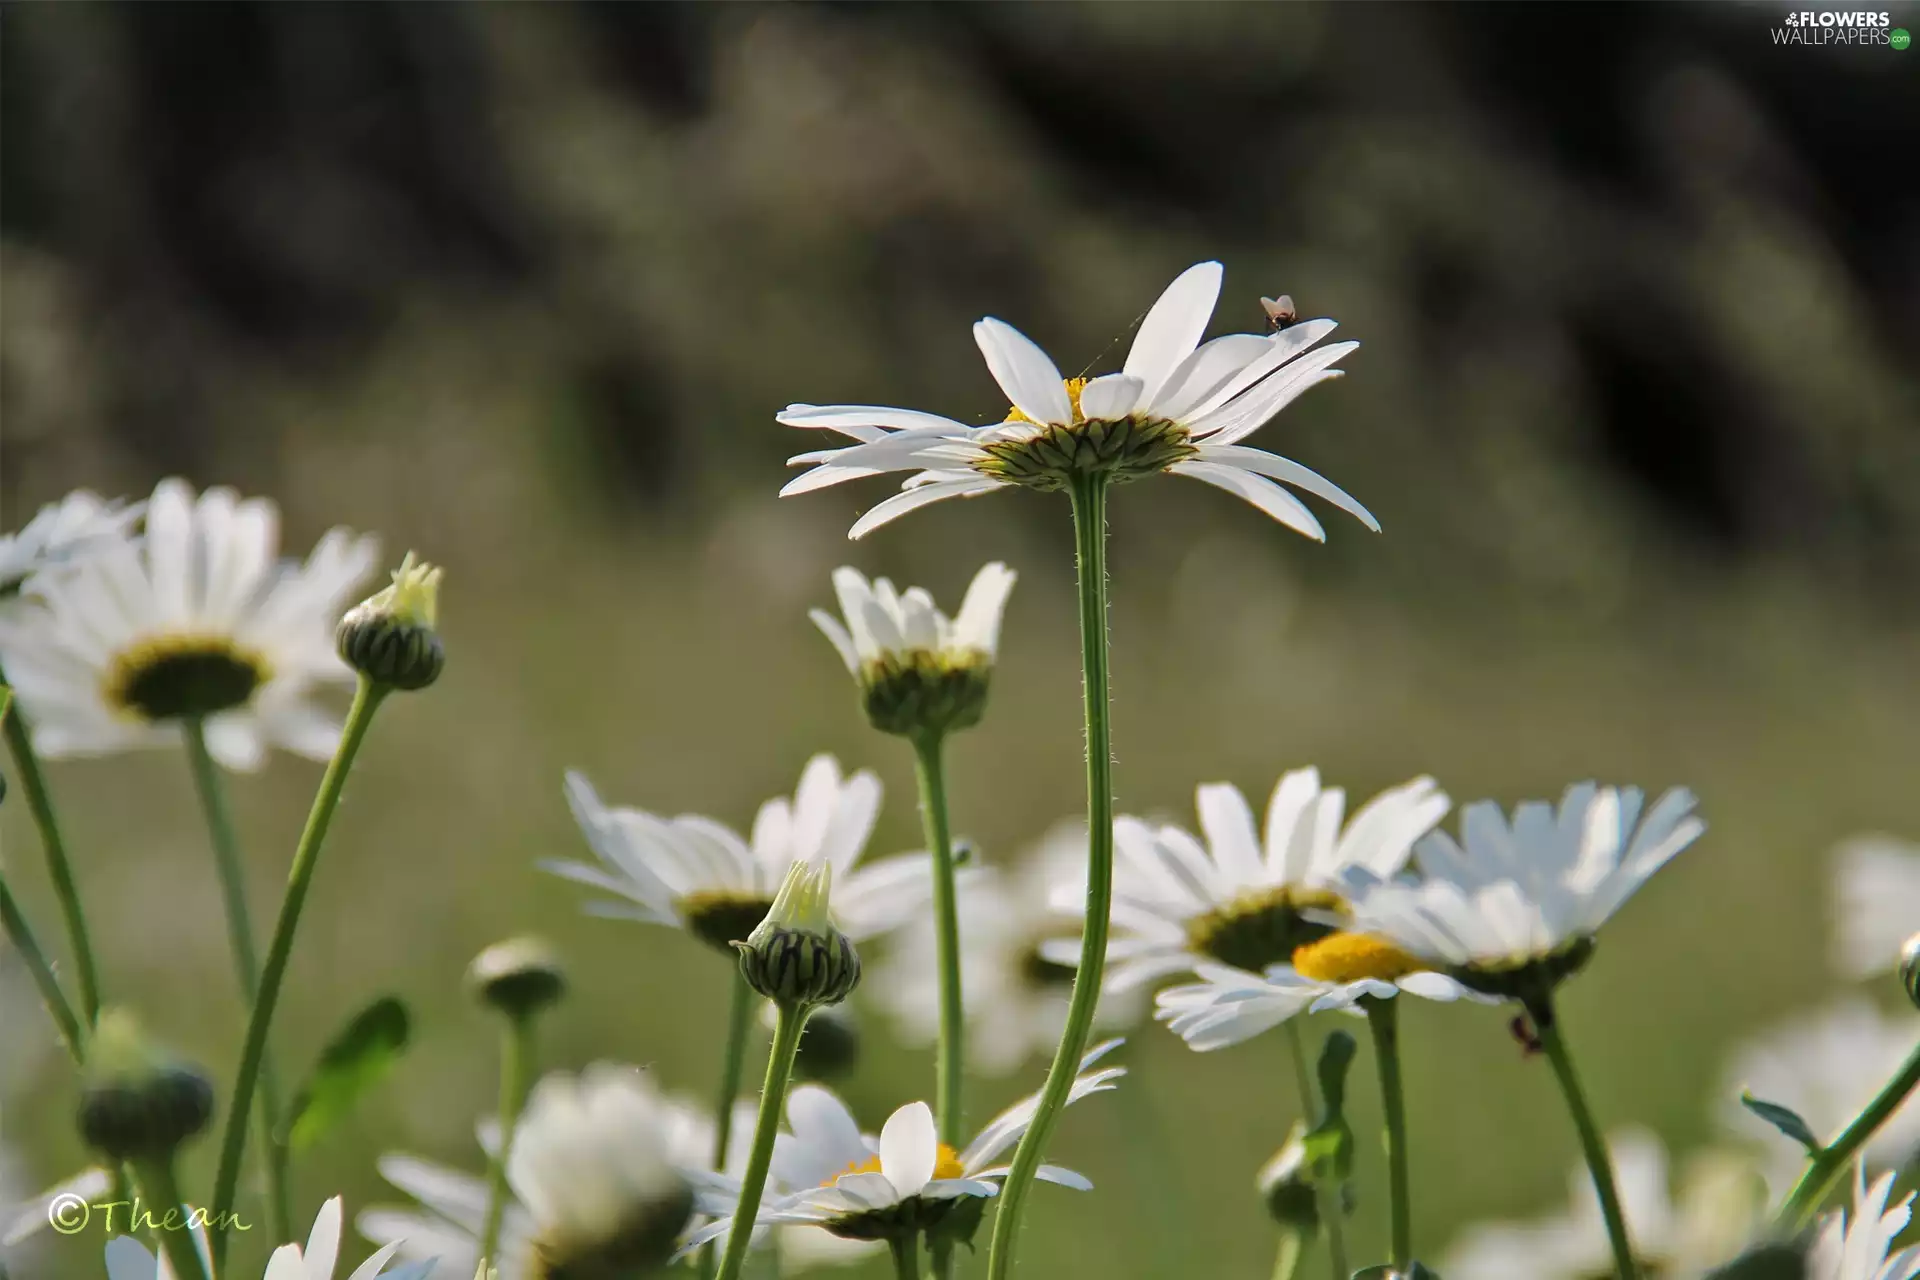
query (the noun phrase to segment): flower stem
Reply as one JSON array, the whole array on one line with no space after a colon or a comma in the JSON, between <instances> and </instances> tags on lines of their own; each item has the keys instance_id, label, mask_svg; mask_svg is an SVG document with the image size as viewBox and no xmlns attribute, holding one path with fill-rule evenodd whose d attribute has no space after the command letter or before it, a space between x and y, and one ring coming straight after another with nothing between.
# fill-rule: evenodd
<instances>
[{"instance_id":1,"label":"flower stem","mask_svg":"<svg viewBox=\"0 0 1920 1280\"><path fill-rule=\"evenodd\" d=\"M1538 1040L1551 1065L1565 1097L1594 1184L1614 1258L1618 1280L1639 1280L1638 1268L1617 1191L1608 1151L1580 1084L1571 1056L1561 1035L1550 995L1542 994L1526 1001L1525 1008L1535 1027Z\"/></svg>"},{"instance_id":2,"label":"flower stem","mask_svg":"<svg viewBox=\"0 0 1920 1280\"><path fill-rule=\"evenodd\" d=\"M246 1123L264 1058L273 1015L288 966L300 916L317 867L318 856L353 763L387 688L362 678L348 714L340 742L322 780L293 859L257 995L250 1014L245 1042L224 1127L210 1223L211 1251L216 1273L221 1270L246 1138Z\"/></svg>"},{"instance_id":3,"label":"flower stem","mask_svg":"<svg viewBox=\"0 0 1920 1280\"><path fill-rule=\"evenodd\" d=\"M914 745L924 833L933 861L933 900L939 982L939 1032L936 1053L937 1126L940 1140L958 1150L964 1146L964 1017L956 879L943 760L943 735L930 733L915 738ZM937 1243L930 1247L935 1280L947 1280L952 1275L953 1259L950 1247Z\"/></svg>"},{"instance_id":4,"label":"flower stem","mask_svg":"<svg viewBox=\"0 0 1920 1280\"><path fill-rule=\"evenodd\" d=\"M1067 1099L1088 1039L1101 992L1110 920L1113 871L1113 815L1107 622L1108 598L1105 557L1107 477L1100 474L1078 474L1069 485L1075 531L1083 678L1089 847L1082 946L1066 1022L1030 1127L1021 1139L997 1200L988 1264L988 1280L1004 1280L1011 1272L1013 1245L1023 1203L1038 1170L1045 1145Z\"/></svg>"},{"instance_id":5,"label":"flower stem","mask_svg":"<svg viewBox=\"0 0 1920 1280\"><path fill-rule=\"evenodd\" d=\"M178 1186L172 1154L157 1159L138 1161L137 1166L141 1187L157 1215L155 1223L158 1242L168 1261L174 1280L205 1280L208 1274L195 1243L195 1234L181 1221L168 1222L168 1214L185 1215L185 1203Z\"/></svg>"},{"instance_id":6,"label":"flower stem","mask_svg":"<svg viewBox=\"0 0 1920 1280\"><path fill-rule=\"evenodd\" d=\"M1349 1275L1344 1238L1342 1198L1338 1188L1327 1186L1316 1173L1313 1182L1318 1213L1327 1243L1329 1267L1332 1280L1348 1280ZM1317 1097L1298 1017L1284 1023L1303 1118L1311 1125L1318 1111Z\"/></svg>"},{"instance_id":7,"label":"flower stem","mask_svg":"<svg viewBox=\"0 0 1920 1280\"><path fill-rule=\"evenodd\" d=\"M247 901L244 865L220 774L207 748L203 720L192 716L183 725L189 763L211 839L225 911L230 946L243 999L250 1006L257 997L259 978L253 926ZM282 1108L276 1075L269 1056L262 1055L257 1119L264 1156L271 1222L276 1240L292 1239L288 1181L288 1152L277 1129Z\"/></svg>"},{"instance_id":8,"label":"flower stem","mask_svg":"<svg viewBox=\"0 0 1920 1280\"><path fill-rule=\"evenodd\" d=\"M913 1235L895 1235L889 1239L889 1246L894 1264L896 1280L917 1280L916 1265L917 1237Z\"/></svg>"},{"instance_id":9,"label":"flower stem","mask_svg":"<svg viewBox=\"0 0 1920 1280\"><path fill-rule=\"evenodd\" d=\"M1384 1137L1389 1165L1391 1228L1391 1262L1396 1272L1407 1272L1413 1259L1409 1172L1404 1099L1398 1043L1396 999L1367 998L1364 1003L1374 1043L1377 1072L1382 1093L1385 1126Z\"/></svg>"},{"instance_id":10,"label":"flower stem","mask_svg":"<svg viewBox=\"0 0 1920 1280\"><path fill-rule=\"evenodd\" d=\"M1834 1141L1817 1153L1782 1205L1776 1223L1787 1231L1797 1233L1808 1225L1846 1169L1853 1163L1862 1147L1920 1085L1920 1046L1916 1046L1900 1069Z\"/></svg>"},{"instance_id":11,"label":"flower stem","mask_svg":"<svg viewBox=\"0 0 1920 1280\"><path fill-rule=\"evenodd\" d=\"M799 1042L810 1010L783 1004L778 1009L773 1043L770 1051L749 1162L744 1175L733 1223L719 1273L719 1280L737 1280L751 1244Z\"/></svg>"},{"instance_id":12,"label":"flower stem","mask_svg":"<svg viewBox=\"0 0 1920 1280\"><path fill-rule=\"evenodd\" d=\"M85 1033L66 998L50 963L41 949L16 899L0 873L0 923L8 940L24 960L72 1058L77 1063L83 1063L85 1056Z\"/></svg>"},{"instance_id":13,"label":"flower stem","mask_svg":"<svg viewBox=\"0 0 1920 1280\"><path fill-rule=\"evenodd\" d=\"M1271 1280L1294 1280L1304 1251L1304 1234L1297 1230L1286 1230L1281 1233L1281 1239Z\"/></svg>"},{"instance_id":14,"label":"flower stem","mask_svg":"<svg viewBox=\"0 0 1920 1280\"><path fill-rule=\"evenodd\" d=\"M507 1165L518 1121L530 1087L535 1056L535 1014L523 1012L504 1019L503 1032L498 1147L490 1164L488 1196L480 1245L480 1259L497 1267L497 1251L507 1200Z\"/></svg>"},{"instance_id":15,"label":"flower stem","mask_svg":"<svg viewBox=\"0 0 1920 1280\"><path fill-rule=\"evenodd\" d=\"M725 1054L715 1109L714 1142L712 1150L711 1168L717 1172L723 1171L731 1140L734 1105L739 1096L744 1072L746 1045L755 1004L754 992L736 965L734 969ZM716 1250L711 1242L702 1248L699 1257L699 1273L703 1280L713 1280L717 1263Z\"/></svg>"},{"instance_id":16,"label":"flower stem","mask_svg":"<svg viewBox=\"0 0 1920 1280\"><path fill-rule=\"evenodd\" d=\"M97 1021L100 1007L99 982L88 929L77 886L48 788L24 718L13 708L10 688L5 709L0 709L0 721L4 721L4 735L44 849L51 883L59 900L78 979L80 1008L86 1026L91 1027ZM0 670L0 686L5 684L5 672Z\"/></svg>"}]
</instances>

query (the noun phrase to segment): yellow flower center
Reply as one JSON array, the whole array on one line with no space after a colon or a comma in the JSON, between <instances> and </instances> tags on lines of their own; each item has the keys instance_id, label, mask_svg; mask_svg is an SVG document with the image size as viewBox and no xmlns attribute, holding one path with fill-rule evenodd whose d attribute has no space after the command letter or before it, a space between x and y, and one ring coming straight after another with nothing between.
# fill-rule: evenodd
<instances>
[{"instance_id":1,"label":"yellow flower center","mask_svg":"<svg viewBox=\"0 0 1920 1280\"><path fill-rule=\"evenodd\" d=\"M958 1179L967 1176L955 1149L948 1144L940 1143L937 1148L936 1161L932 1176L935 1180ZM851 1163L847 1168L821 1185L831 1185L842 1177L865 1173L878 1173L882 1171L880 1156L874 1155L863 1161Z\"/></svg>"},{"instance_id":2,"label":"yellow flower center","mask_svg":"<svg viewBox=\"0 0 1920 1280\"><path fill-rule=\"evenodd\" d=\"M1064 386L1070 401L1073 421L1077 423L1084 420L1080 405L1081 394L1089 379L1082 377L1064 379ZM1043 425L1036 422L1015 406L1010 406L1006 421Z\"/></svg>"},{"instance_id":3,"label":"yellow flower center","mask_svg":"<svg viewBox=\"0 0 1920 1280\"><path fill-rule=\"evenodd\" d=\"M1374 936L1360 933L1339 932L1296 949L1292 957L1293 967L1304 976L1318 981L1343 984L1368 979L1391 982L1426 968L1419 960L1392 944Z\"/></svg>"},{"instance_id":4,"label":"yellow flower center","mask_svg":"<svg viewBox=\"0 0 1920 1280\"><path fill-rule=\"evenodd\" d=\"M101 693L107 704L122 713L149 722L209 716L244 705L271 674L265 657L238 644L231 636L213 633L170 633L143 638L113 656L102 679Z\"/></svg>"}]
</instances>

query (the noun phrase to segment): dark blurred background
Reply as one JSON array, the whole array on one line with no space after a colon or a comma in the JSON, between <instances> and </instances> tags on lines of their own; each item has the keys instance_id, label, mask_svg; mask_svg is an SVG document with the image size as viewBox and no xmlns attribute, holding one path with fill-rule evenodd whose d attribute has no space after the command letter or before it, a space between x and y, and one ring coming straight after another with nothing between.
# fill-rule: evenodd
<instances>
[{"instance_id":1,"label":"dark blurred background","mask_svg":"<svg viewBox=\"0 0 1920 1280\"><path fill-rule=\"evenodd\" d=\"M1582 776L1699 790L1711 833L1623 916L1567 1004L1604 1115L1649 1124L1682 1149L1711 1138L1720 1057L1731 1040L1827 995L1824 849L1861 826L1917 833L1913 572L1920 566L1920 50L1777 44L1786 4L284 5L153 3L0 6L0 495L9 529L71 486L138 495L167 473L276 496L293 553L339 522L446 562L447 680L384 715L321 875L278 1044L284 1062L306 1061L344 1015L384 989L417 1006L420 1044L388 1086L303 1171L301 1215L338 1190L356 1207L384 1197L371 1157L398 1146L478 1168L468 1129L495 1090L490 1031L457 994L465 959L503 933L542 928L565 941L579 995L555 1022L554 1064L622 1056L702 1092L718 1055L726 967L682 938L576 917L579 895L530 864L580 847L558 795L562 768L585 767L611 799L745 823L820 748L880 769L890 788L876 852L916 843L909 761L861 725L836 658L803 618L839 562L927 585L949 604L986 558L1019 569L993 711L954 753L956 823L999 861L1079 805L1078 684L1065 504L1025 493L939 507L850 547L842 533L885 482L779 502L784 457L816 443L771 422L788 400L903 403L979 421L1004 409L967 336L972 318L1001 315L1073 368L1117 365L1136 319L1178 269L1213 256L1228 268L1216 332L1260 327L1259 295L1285 292L1363 342L1345 380L1305 397L1254 440L1332 476L1381 516L1379 538L1335 514L1318 548L1210 489L1164 481L1123 490L1113 509L1118 778L1122 808L1186 811L1194 783L1227 778L1262 796L1282 769L1311 761L1359 794L1430 771L1460 800L1550 794ZM1094 1196L1041 1195L1025 1250L1041 1274L1165 1275L1147 1242L1187 1229L1213 1275L1264 1274L1273 1250L1250 1181L1294 1115L1277 1043L1201 1058L1146 1027L1131 1046L1140 1099L1172 1139L1143 1160L1136 1111L1090 1102L1062 1131L1060 1156L1101 1183ZM55 769L117 994L225 1077L239 1031L212 882L181 759L167 753ZM1520 1058L1494 1015L1418 1009L1409 1030L1421 1236L1437 1243L1469 1219L1547 1209L1574 1150L1544 1071ZM32 1187L78 1163L65 1068L45 1059L14 1071L5 1124ZM318 769L288 758L235 785L264 920ZM932 1087L927 1063L874 1028L851 1098L870 1121ZM9 804L0 831L29 907L52 918L26 814ZM100 1239L46 1250L29 1275L94 1275ZM980 1091L984 1105L1038 1085L1038 1064ZM1362 1234L1380 1224L1379 1194L1362 1194ZM0 1035L47 1039L21 1014Z\"/></svg>"}]
</instances>

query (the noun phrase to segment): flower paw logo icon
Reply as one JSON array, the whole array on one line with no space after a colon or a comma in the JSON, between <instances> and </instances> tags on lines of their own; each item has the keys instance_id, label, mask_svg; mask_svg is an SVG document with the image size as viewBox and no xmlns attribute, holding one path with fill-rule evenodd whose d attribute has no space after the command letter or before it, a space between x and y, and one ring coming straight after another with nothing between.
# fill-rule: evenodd
<instances>
[{"instance_id":1,"label":"flower paw logo icon","mask_svg":"<svg viewBox=\"0 0 1920 1280\"><path fill-rule=\"evenodd\" d=\"M1902 51L1908 48L1911 42L1910 32L1903 28L1896 28L1888 33L1888 41L1893 49Z\"/></svg>"}]
</instances>

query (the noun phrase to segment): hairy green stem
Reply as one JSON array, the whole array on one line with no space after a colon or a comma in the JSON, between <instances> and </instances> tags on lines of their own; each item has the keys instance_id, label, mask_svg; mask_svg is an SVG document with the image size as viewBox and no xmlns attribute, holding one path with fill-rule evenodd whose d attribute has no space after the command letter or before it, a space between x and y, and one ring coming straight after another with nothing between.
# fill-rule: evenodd
<instances>
[{"instance_id":1,"label":"hairy green stem","mask_svg":"<svg viewBox=\"0 0 1920 1280\"><path fill-rule=\"evenodd\" d=\"M259 976L251 915L247 900L244 864L220 773L207 748L203 721L197 716L184 721L183 730L194 784L209 830L224 907L230 947L243 1000L251 1007L258 994ZM270 1055L262 1056L257 1122L263 1153L271 1224L276 1241L293 1238L288 1180L289 1151L280 1131L281 1097Z\"/></svg>"},{"instance_id":2,"label":"hairy green stem","mask_svg":"<svg viewBox=\"0 0 1920 1280\"><path fill-rule=\"evenodd\" d=\"M83 1063L85 1056L85 1032L70 1005L53 970L4 878L0 872L0 924L11 944L22 957L71 1056L76 1063Z\"/></svg>"},{"instance_id":3,"label":"hairy green stem","mask_svg":"<svg viewBox=\"0 0 1920 1280\"><path fill-rule=\"evenodd\" d=\"M939 986L939 1029L936 1053L936 1112L939 1139L957 1150L965 1145L964 1116L964 1016L956 878L943 759L943 735L929 732L914 739L916 770L925 838L933 861L933 900ZM952 1249L942 1242L930 1247L935 1280L948 1280L953 1270Z\"/></svg>"},{"instance_id":4,"label":"hairy green stem","mask_svg":"<svg viewBox=\"0 0 1920 1280\"><path fill-rule=\"evenodd\" d=\"M1413 1261L1409 1169L1404 1098L1397 1030L1397 1000L1368 997L1364 1003L1374 1044L1377 1072L1382 1093L1384 1124L1384 1139L1389 1166L1391 1262L1396 1271L1405 1272Z\"/></svg>"},{"instance_id":5,"label":"hairy green stem","mask_svg":"<svg viewBox=\"0 0 1920 1280\"><path fill-rule=\"evenodd\" d=\"M195 1243L195 1233L187 1228L184 1218L187 1211L175 1175L173 1158L170 1154L157 1159L137 1161L140 1184L151 1206L150 1214L157 1210L155 1231L159 1245L169 1262L173 1280L207 1280L208 1274ZM179 1214L181 1221L168 1222L169 1214Z\"/></svg>"},{"instance_id":6,"label":"hairy green stem","mask_svg":"<svg viewBox=\"0 0 1920 1280\"><path fill-rule=\"evenodd\" d=\"M756 1001L754 992L736 965L733 974L726 1045L715 1109L715 1123L711 1167L716 1172L723 1172L731 1141L734 1106L740 1092L744 1071L747 1042ZM703 1280L711 1280L715 1273L717 1261L715 1246L710 1241L699 1253L699 1273Z\"/></svg>"},{"instance_id":7,"label":"hairy green stem","mask_svg":"<svg viewBox=\"0 0 1920 1280\"><path fill-rule=\"evenodd\" d=\"M1915 1048L1899 1070L1835 1140L1815 1154L1804 1173L1783 1202L1777 1218L1778 1225L1794 1234L1806 1228L1865 1144L1920 1085L1920 1045Z\"/></svg>"},{"instance_id":8,"label":"hairy green stem","mask_svg":"<svg viewBox=\"0 0 1920 1280\"><path fill-rule=\"evenodd\" d=\"M230 1218L246 1142L246 1124L265 1054L273 1016L289 963L298 923L317 868L318 856L354 761L387 688L362 678L348 714L339 746L323 778L295 853L258 990L249 1018L246 1037L227 1114L215 1184L210 1239L215 1272L222 1270Z\"/></svg>"},{"instance_id":9,"label":"hairy green stem","mask_svg":"<svg viewBox=\"0 0 1920 1280\"><path fill-rule=\"evenodd\" d=\"M1597 1195L1616 1266L1618 1280L1639 1280L1639 1271L1618 1193L1607 1147L1587 1101L1557 1019L1550 995L1543 994L1527 1001L1525 1005L1540 1044L1553 1069L1568 1106Z\"/></svg>"},{"instance_id":10,"label":"hairy green stem","mask_svg":"<svg viewBox=\"0 0 1920 1280\"><path fill-rule=\"evenodd\" d=\"M52 801L26 722L12 705L11 689L7 689L4 705L0 705L0 722L44 850L50 879L62 911L79 985L80 1013L89 1029L97 1022L100 1006L99 981L85 915ZM5 685L5 672L0 670L0 687Z\"/></svg>"},{"instance_id":11,"label":"hairy green stem","mask_svg":"<svg viewBox=\"0 0 1920 1280\"><path fill-rule=\"evenodd\" d=\"M1107 624L1108 598L1105 560L1107 476L1081 473L1069 484L1075 530L1085 720L1089 849L1082 946L1065 1025L1032 1121L1019 1144L996 1203L987 1274L989 1280L1004 1280L1011 1273L1014 1242L1024 1201L1040 1165L1045 1145L1066 1102L1087 1044L1101 992L1110 920L1113 872L1113 808Z\"/></svg>"},{"instance_id":12,"label":"hairy green stem","mask_svg":"<svg viewBox=\"0 0 1920 1280\"><path fill-rule=\"evenodd\" d=\"M1315 1170L1312 1179L1318 1213L1327 1244L1329 1267L1332 1280L1348 1280L1349 1274L1344 1238L1344 1205L1339 1188L1325 1185L1324 1181ZM1287 1020L1284 1024L1303 1120L1310 1125L1314 1123L1318 1113L1317 1097L1298 1017Z\"/></svg>"},{"instance_id":13,"label":"hairy green stem","mask_svg":"<svg viewBox=\"0 0 1920 1280\"><path fill-rule=\"evenodd\" d=\"M522 1012L505 1018L503 1023L502 1060L498 1118L498 1145L489 1166L488 1196L480 1241L480 1258L490 1265L498 1266L497 1251L508 1198L507 1167L513 1141L531 1083L535 1060L535 1013Z\"/></svg>"},{"instance_id":14,"label":"hairy green stem","mask_svg":"<svg viewBox=\"0 0 1920 1280\"><path fill-rule=\"evenodd\" d=\"M796 1053L809 1010L783 1004L778 1010L773 1043L769 1055L749 1161L743 1177L739 1199L719 1273L719 1280L737 1280L750 1246L769 1170Z\"/></svg>"}]
</instances>

